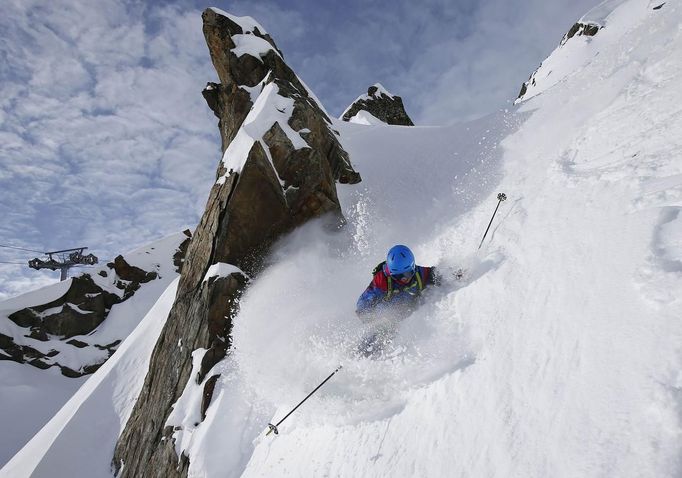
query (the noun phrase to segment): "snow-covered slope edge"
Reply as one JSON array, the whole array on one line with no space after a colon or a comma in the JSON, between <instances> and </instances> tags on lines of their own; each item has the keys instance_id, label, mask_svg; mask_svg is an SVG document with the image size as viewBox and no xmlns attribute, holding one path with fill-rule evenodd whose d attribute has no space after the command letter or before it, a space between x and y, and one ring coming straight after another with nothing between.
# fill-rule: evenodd
<instances>
[{"instance_id":1,"label":"snow-covered slope edge","mask_svg":"<svg viewBox=\"0 0 682 478\"><path fill-rule=\"evenodd\" d=\"M153 347L164 324L175 297L177 278L164 292L132 334L120 345L118 352L94 374L35 437L0 470L0 477L15 478L34 476L59 477L87 476L91 478L111 477L110 464L115 442L130 414L135 400L142 386Z\"/></svg>"},{"instance_id":2,"label":"snow-covered slope edge","mask_svg":"<svg viewBox=\"0 0 682 478\"><path fill-rule=\"evenodd\" d=\"M559 45L528 79L522 86L516 104L532 98L579 71L593 61L597 60L601 50L601 45L608 44L616 36L622 36L629 19L622 17L624 10L617 8L626 0L606 0L591 10L575 23L571 29L564 36ZM640 3L640 10L650 10L655 5L660 5L661 2L656 3L649 1ZM610 31L612 23L616 31Z\"/></svg>"}]
</instances>

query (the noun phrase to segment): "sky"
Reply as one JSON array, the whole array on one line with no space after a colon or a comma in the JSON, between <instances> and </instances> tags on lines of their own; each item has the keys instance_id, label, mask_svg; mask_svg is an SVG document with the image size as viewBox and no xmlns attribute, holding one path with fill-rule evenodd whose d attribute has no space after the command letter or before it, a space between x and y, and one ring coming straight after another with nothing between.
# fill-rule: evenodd
<instances>
[{"instance_id":1,"label":"sky","mask_svg":"<svg viewBox=\"0 0 682 478\"><path fill-rule=\"evenodd\" d=\"M196 226L203 211L221 154L217 121L200 94L207 81L217 81L201 31L201 10L212 5L234 14L252 16L271 34L290 66L308 84L331 114L337 116L375 81L403 99L407 111L417 125L437 125L467 121L512 105L522 83L555 47L574 22L598 2L591 0L489 0L363 1L271 0L219 1L209 4L192 1L81 0L3 0L0 21L0 218L0 245L44 251L86 246L103 261L167 235ZM36 254L0 246L0 300L59 280L59 272L34 271L24 264Z\"/></svg>"}]
</instances>

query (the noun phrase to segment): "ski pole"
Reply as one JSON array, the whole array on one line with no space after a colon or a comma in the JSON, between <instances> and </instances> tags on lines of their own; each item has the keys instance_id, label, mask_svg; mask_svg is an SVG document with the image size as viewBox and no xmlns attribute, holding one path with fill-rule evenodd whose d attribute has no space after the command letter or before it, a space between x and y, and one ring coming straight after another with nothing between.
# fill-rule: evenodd
<instances>
[{"instance_id":1,"label":"ski pole","mask_svg":"<svg viewBox=\"0 0 682 478\"><path fill-rule=\"evenodd\" d=\"M504 193L500 193L497 195L498 203L493 214L479 246L478 249L480 249L489 230L501 202L507 199L506 195Z\"/></svg>"},{"instance_id":2,"label":"ski pole","mask_svg":"<svg viewBox=\"0 0 682 478\"><path fill-rule=\"evenodd\" d=\"M266 435L267 436L273 432L278 436L278 426L283 422L301 405L309 398L341 369L342 369L342 365L339 365L330 375L311 392L300 402L283 418L275 424L269 423L268 426L269 430Z\"/></svg>"}]
</instances>

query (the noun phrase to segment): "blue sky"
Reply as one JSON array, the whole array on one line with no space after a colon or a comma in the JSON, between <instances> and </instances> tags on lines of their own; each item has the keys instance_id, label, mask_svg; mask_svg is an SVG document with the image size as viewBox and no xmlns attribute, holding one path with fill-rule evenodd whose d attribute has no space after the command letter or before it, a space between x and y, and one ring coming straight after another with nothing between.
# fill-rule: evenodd
<instances>
[{"instance_id":1,"label":"blue sky","mask_svg":"<svg viewBox=\"0 0 682 478\"><path fill-rule=\"evenodd\" d=\"M329 2L308 0L279 1L153 2L118 0L84 1L68 0L4 0L0 24L0 216L0 243L45 251L87 245L102 261L184 228L194 228L204 208L220 156L220 141L215 119L200 94L207 81L217 81L201 31L201 10L213 5L236 15L251 15L270 32L289 63L336 117L374 82L381 82L390 92L402 96L408 112L417 125L445 124L475 118L510 105L524 80L555 47L573 23L598 2L581 0L475 1L358 1ZM58 280L58 272L37 272L18 264L0 264L0 299ZM0 247L0 262L24 262L34 255Z\"/></svg>"}]
</instances>

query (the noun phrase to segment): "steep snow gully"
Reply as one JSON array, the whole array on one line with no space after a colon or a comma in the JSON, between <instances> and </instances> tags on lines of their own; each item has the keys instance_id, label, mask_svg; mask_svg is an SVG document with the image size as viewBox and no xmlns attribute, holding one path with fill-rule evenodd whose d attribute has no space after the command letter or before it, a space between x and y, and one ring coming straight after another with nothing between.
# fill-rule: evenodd
<instances>
[{"instance_id":1,"label":"steep snow gully","mask_svg":"<svg viewBox=\"0 0 682 478\"><path fill-rule=\"evenodd\" d=\"M682 475L682 214L682 60L681 10L673 1L654 11L658 3L631 0L608 3L610 14L599 10L602 28L596 36L571 38L571 67L560 80L513 108L468 124L428 128L335 123L364 182L339 189L348 227L334 234L315 224L305 225L275 247L267 272L254 281L245 295L234 326L234 352L216 366L221 373L205 421L197 425L201 388L190 382L171 416L178 451L190 456L190 476L299 477L305 476L478 477L670 477ZM465 282L450 280L427 294L425 305L401 324L388 355L377 360L356 357L352 351L365 330L353 313L355 301L388 247L397 242L411 245L421 265L438 265L445 274L463 265L469 272ZM81 458L91 444L70 432L68 448L48 425L30 444L34 454L21 453L0 472L1 476L29 476L39 461L45 476L70 476L59 463L70 459L69 449L80 449L80 471L89 476L109 476L105 458ZM278 436L265 437L267 423L277 420L341 363L345 368L282 425ZM480 252L476 250L500 190L508 195ZM125 353L151 354L151 340L140 346L121 346ZM58 456L39 449L41 441L63 452ZM118 373L113 362L92 377ZM123 421L131 405L116 406ZM119 393L113 402L133 401ZM73 400L88 400L80 391Z\"/></svg>"}]
</instances>

